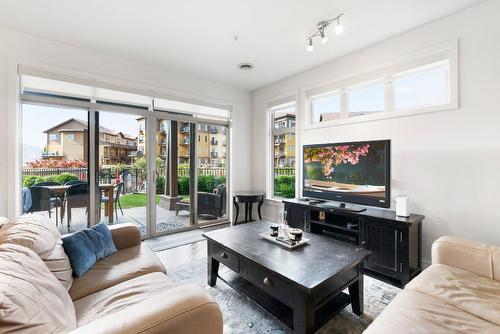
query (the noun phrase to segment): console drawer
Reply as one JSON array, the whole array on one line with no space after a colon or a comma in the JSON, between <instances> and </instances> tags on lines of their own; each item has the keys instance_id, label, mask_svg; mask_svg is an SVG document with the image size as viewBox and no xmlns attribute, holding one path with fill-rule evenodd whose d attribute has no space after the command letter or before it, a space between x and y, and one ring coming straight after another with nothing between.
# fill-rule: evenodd
<instances>
[{"instance_id":1,"label":"console drawer","mask_svg":"<svg viewBox=\"0 0 500 334\"><path fill-rule=\"evenodd\" d=\"M218 245L214 243L211 243L212 251L212 257L218 261L231 269L236 272L239 273L240 269L240 260L238 256L234 253L230 251L225 248Z\"/></svg>"},{"instance_id":2,"label":"console drawer","mask_svg":"<svg viewBox=\"0 0 500 334\"><path fill-rule=\"evenodd\" d=\"M268 271L252 263L248 263L247 273L249 281L253 283L260 288L289 306L293 304L293 287L281 279L272 274Z\"/></svg>"}]
</instances>

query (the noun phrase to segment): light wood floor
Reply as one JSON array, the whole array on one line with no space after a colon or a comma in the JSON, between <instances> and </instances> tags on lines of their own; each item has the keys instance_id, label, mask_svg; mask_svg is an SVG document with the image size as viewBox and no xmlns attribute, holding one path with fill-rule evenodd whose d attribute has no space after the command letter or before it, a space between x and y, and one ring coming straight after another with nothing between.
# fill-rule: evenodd
<instances>
[{"instance_id":1,"label":"light wood floor","mask_svg":"<svg viewBox=\"0 0 500 334\"><path fill-rule=\"evenodd\" d=\"M206 240L197 242L186 245L180 246L162 251L157 251L156 254L160 259L164 263L168 264L168 267L175 267L181 265L191 262L195 260L202 259L207 257L207 244Z\"/></svg>"}]
</instances>

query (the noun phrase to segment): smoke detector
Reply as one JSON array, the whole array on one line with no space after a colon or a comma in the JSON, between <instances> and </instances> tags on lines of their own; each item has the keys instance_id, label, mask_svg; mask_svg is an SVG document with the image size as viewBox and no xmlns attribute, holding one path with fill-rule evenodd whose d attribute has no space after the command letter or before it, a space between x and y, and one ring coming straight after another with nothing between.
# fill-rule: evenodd
<instances>
[{"instance_id":1,"label":"smoke detector","mask_svg":"<svg viewBox=\"0 0 500 334\"><path fill-rule=\"evenodd\" d=\"M254 65L250 63L242 63L238 65L238 68L245 71L252 70L254 69Z\"/></svg>"}]
</instances>

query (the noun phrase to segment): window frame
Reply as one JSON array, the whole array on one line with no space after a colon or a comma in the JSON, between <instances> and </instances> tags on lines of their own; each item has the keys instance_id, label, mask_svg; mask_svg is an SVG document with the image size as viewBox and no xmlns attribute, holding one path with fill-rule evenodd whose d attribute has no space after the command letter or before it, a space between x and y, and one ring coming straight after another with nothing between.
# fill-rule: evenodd
<instances>
[{"instance_id":1,"label":"window frame","mask_svg":"<svg viewBox=\"0 0 500 334\"><path fill-rule=\"evenodd\" d=\"M350 77L345 77L338 81L325 84L312 86L303 88L301 94L305 100L304 107L305 117L301 128L305 130L334 126L408 116L455 109L459 108L458 43L458 39L454 39L411 55L393 62L386 66ZM394 79L401 75L424 67L436 65L441 62L447 62L449 71L449 103L435 105L419 106L402 110L395 110L395 96ZM384 81L385 88L384 97L385 111L351 117L348 117L348 110L347 91L353 87L366 85L377 81ZM335 95L340 91L341 97L341 118L323 122L313 122L312 111L312 98L323 95Z\"/></svg>"},{"instance_id":2,"label":"window frame","mask_svg":"<svg viewBox=\"0 0 500 334\"><path fill-rule=\"evenodd\" d=\"M300 133L298 126L301 122L298 122L300 108L299 107L298 94L285 97L279 99L275 99L271 102L267 103L267 122L268 126L267 139L267 152L268 161L266 164L266 184L267 182L266 200L270 200L273 203L280 203L284 199L288 199L290 198L275 196L274 193L274 182L275 178L274 169L274 132L275 128L274 119L274 109L278 106L290 104L290 106L294 106L295 112L294 134L295 138L294 153L295 154L294 159L295 163L294 167L295 187L294 197L297 197L299 190L298 178L299 172L300 158L297 153L300 146L298 133Z\"/></svg>"}]
</instances>

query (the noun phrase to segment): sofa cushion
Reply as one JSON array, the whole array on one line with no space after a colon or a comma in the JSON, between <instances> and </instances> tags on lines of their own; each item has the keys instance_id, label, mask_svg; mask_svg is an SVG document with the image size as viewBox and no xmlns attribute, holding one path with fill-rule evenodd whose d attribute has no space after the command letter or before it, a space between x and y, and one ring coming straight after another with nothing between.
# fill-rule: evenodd
<instances>
[{"instance_id":1,"label":"sofa cushion","mask_svg":"<svg viewBox=\"0 0 500 334\"><path fill-rule=\"evenodd\" d=\"M88 295L102 290L127 280L153 272L165 272L165 269L157 257L146 244L142 243L140 245L123 249L99 261L82 277L74 278L72 287L69 291L70 296L74 301Z\"/></svg>"},{"instance_id":2,"label":"sofa cushion","mask_svg":"<svg viewBox=\"0 0 500 334\"><path fill-rule=\"evenodd\" d=\"M97 261L114 253L117 251L112 239L111 233L105 223L100 223L92 227L84 229L65 237L63 241L63 246L70 260L74 272L77 277L83 276Z\"/></svg>"},{"instance_id":3,"label":"sofa cushion","mask_svg":"<svg viewBox=\"0 0 500 334\"><path fill-rule=\"evenodd\" d=\"M82 326L96 319L121 310L127 307L134 305L160 293L176 286L173 282L170 281L164 273L157 272L137 277L100 291L75 301L75 308L78 327Z\"/></svg>"},{"instance_id":4,"label":"sofa cushion","mask_svg":"<svg viewBox=\"0 0 500 334\"><path fill-rule=\"evenodd\" d=\"M415 279L406 285L405 289L418 291L435 297L440 299L444 302L476 316L482 319L496 324L500 327L500 282L474 273L450 266L439 264L434 264L425 270Z\"/></svg>"},{"instance_id":5,"label":"sofa cushion","mask_svg":"<svg viewBox=\"0 0 500 334\"><path fill-rule=\"evenodd\" d=\"M491 334L500 332L500 328L492 323L481 319L454 306L443 301L442 299L413 290L407 290L406 289L400 292L374 321L363 333L368 334L393 333L418 334L430 333L469 334Z\"/></svg>"},{"instance_id":6,"label":"sofa cushion","mask_svg":"<svg viewBox=\"0 0 500 334\"><path fill-rule=\"evenodd\" d=\"M53 222L43 215L35 214L33 215L25 215L15 220L11 220L4 224L0 231L0 244L6 243L17 244L28 248L34 251L45 263L49 269L63 285L69 291L73 281L72 275L73 271L71 265L62 245L62 241L59 233Z\"/></svg>"},{"instance_id":7,"label":"sofa cushion","mask_svg":"<svg viewBox=\"0 0 500 334\"><path fill-rule=\"evenodd\" d=\"M8 243L0 245L0 328L3 333L65 333L77 327L74 306L66 290L54 276L35 252L23 246Z\"/></svg>"}]
</instances>

